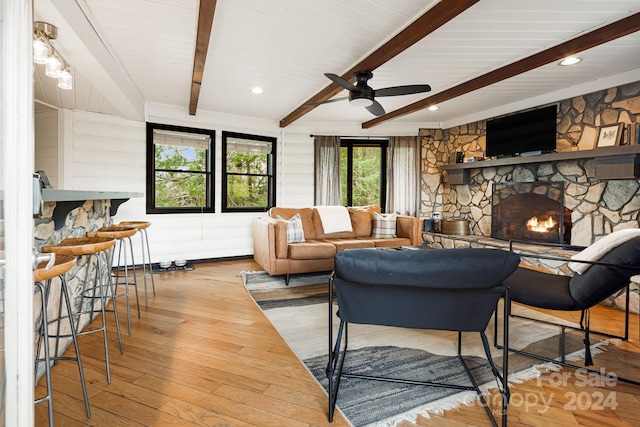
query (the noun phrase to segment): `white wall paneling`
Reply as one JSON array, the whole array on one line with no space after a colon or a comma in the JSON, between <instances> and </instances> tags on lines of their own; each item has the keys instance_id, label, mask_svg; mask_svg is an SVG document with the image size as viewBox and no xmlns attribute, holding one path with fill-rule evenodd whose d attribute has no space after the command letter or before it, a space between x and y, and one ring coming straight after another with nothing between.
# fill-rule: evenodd
<instances>
[{"instance_id":1,"label":"white wall paneling","mask_svg":"<svg viewBox=\"0 0 640 427\"><path fill-rule=\"evenodd\" d=\"M59 187L58 150L58 111L55 109L50 109L35 113L34 117L35 127L35 162L34 164L35 170L44 170L48 177L51 185L55 188Z\"/></svg>"},{"instance_id":2,"label":"white wall paneling","mask_svg":"<svg viewBox=\"0 0 640 427\"><path fill-rule=\"evenodd\" d=\"M193 118L181 109L159 104L148 105L148 121L153 122L216 130L215 213L197 214L146 214L145 197L132 199L120 206L114 222L129 220L144 220L153 223L148 231L153 261L183 259L192 260L252 255L253 251L251 228L252 218L263 213L221 213L221 172L222 168L221 137L222 130L277 137L277 205L282 206L311 206L313 202L314 176L313 140L308 130L300 129L294 132L282 131L274 121L203 112ZM58 128L71 129L63 133L63 157L70 159L63 172L69 175L67 189L146 192L146 123L105 114L60 110L63 119ZM408 134L407 128L392 131L388 134ZM140 251L138 239L134 239L136 255ZM351 135L341 132L336 130L336 134Z\"/></svg>"}]
</instances>

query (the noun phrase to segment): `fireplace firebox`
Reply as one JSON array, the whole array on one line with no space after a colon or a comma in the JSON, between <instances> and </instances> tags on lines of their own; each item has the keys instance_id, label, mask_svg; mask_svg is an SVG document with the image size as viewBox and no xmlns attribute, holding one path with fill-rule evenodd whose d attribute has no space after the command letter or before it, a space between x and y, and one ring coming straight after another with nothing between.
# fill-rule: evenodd
<instances>
[{"instance_id":1,"label":"fireplace firebox","mask_svg":"<svg viewBox=\"0 0 640 427\"><path fill-rule=\"evenodd\" d=\"M529 182L527 183L496 183L493 188L492 203L491 237L523 242L538 243L569 244L571 229L571 211L564 207L564 182Z\"/></svg>"}]
</instances>

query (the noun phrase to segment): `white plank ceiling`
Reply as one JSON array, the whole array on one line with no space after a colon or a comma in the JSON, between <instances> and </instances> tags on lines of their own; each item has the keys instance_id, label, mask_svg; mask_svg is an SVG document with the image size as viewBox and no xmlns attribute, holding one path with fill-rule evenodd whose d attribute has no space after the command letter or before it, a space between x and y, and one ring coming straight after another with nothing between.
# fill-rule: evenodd
<instances>
[{"instance_id":1,"label":"white plank ceiling","mask_svg":"<svg viewBox=\"0 0 640 427\"><path fill-rule=\"evenodd\" d=\"M436 4L435 0L218 0L197 110L267 119L277 123L331 82L322 73L343 74ZM132 116L130 104L144 102L174 105L188 110L198 14L198 0L34 0L35 17L60 27L56 46L75 70L75 89L63 94L38 68L35 78L36 99L56 107ZM377 99L388 112L435 94L639 12L640 0L483 0L375 70L369 84L373 89L408 84L431 84L431 93ZM555 62L441 104L438 112L423 110L392 120L399 123L415 123L420 127L451 126L523 109L640 79L640 31L578 54L584 61L572 67L559 67ZM320 123L361 123L375 118L363 108L352 107L346 100L319 106L293 123L292 127ZM108 90L110 76L121 91ZM250 92L255 85L265 89L260 96ZM94 36L100 43L80 45ZM79 25L79 15L91 25ZM98 74L96 64L102 65Z\"/></svg>"}]
</instances>

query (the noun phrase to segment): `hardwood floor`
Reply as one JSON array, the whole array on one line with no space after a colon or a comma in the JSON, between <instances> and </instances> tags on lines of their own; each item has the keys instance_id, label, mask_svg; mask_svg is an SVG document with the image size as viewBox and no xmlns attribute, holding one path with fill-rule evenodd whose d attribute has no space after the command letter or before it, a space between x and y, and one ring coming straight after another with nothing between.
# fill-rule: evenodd
<instances>
[{"instance_id":1,"label":"hardwood floor","mask_svg":"<svg viewBox=\"0 0 640 427\"><path fill-rule=\"evenodd\" d=\"M345 426L349 425L338 413L332 425L327 422L327 396L263 315L243 287L239 271L261 269L250 259L197 264L194 271L165 273L155 276L157 295L150 298L149 307L143 307L140 320L132 312L133 335L126 335L126 316L121 314L125 354L118 353L113 318L108 313L112 383L107 385L103 350L99 333L81 337L80 344L93 418L86 419L76 364L64 360L51 369L56 426L96 425L125 426L203 425L208 426ZM640 387L623 384L594 384L571 369L545 374L546 379L513 385L509 414L509 426L599 426L640 425ZM608 370L640 380L640 345L637 316L632 317L631 340L594 357L596 363L605 363ZM417 426L489 426L485 413L478 404L426 418L419 417ZM592 314L592 325L619 330L620 313L599 306ZM47 425L46 407L40 403L36 408L36 425ZM43 378L36 389L37 396L45 391ZM125 313L124 301L118 302L119 313ZM490 396L489 402L500 402L495 396ZM402 426L414 425L403 421Z\"/></svg>"}]
</instances>

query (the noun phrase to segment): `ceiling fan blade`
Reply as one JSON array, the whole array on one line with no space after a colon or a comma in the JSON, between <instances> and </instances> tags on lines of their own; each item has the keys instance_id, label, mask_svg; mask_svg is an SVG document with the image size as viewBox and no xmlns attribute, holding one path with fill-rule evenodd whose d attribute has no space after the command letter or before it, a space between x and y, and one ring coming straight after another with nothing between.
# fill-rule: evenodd
<instances>
[{"instance_id":1,"label":"ceiling fan blade","mask_svg":"<svg viewBox=\"0 0 640 427\"><path fill-rule=\"evenodd\" d=\"M348 95L347 97L343 97L331 99L323 101L313 103L305 104L305 106L316 106L328 103L331 103L339 101L347 100L349 99Z\"/></svg>"},{"instance_id":2,"label":"ceiling fan blade","mask_svg":"<svg viewBox=\"0 0 640 427\"><path fill-rule=\"evenodd\" d=\"M323 74L335 83L342 87L351 91L352 90L357 90L356 86L354 85L350 82L335 74L329 73L325 73Z\"/></svg>"},{"instance_id":3,"label":"ceiling fan blade","mask_svg":"<svg viewBox=\"0 0 640 427\"><path fill-rule=\"evenodd\" d=\"M369 112L376 116L380 116L385 114L385 111L381 104L374 100L373 99L373 104L367 107L365 107Z\"/></svg>"},{"instance_id":4,"label":"ceiling fan blade","mask_svg":"<svg viewBox=\"0 0 640 427\"><path fill-rule=\"evenodd\" d=\"M394 96L412 94L418 93L427 92L431 91L431 86L424 84L426 85L410 85L390 87L375 90L375 96Z\"/></svg>"}]
</instances>

